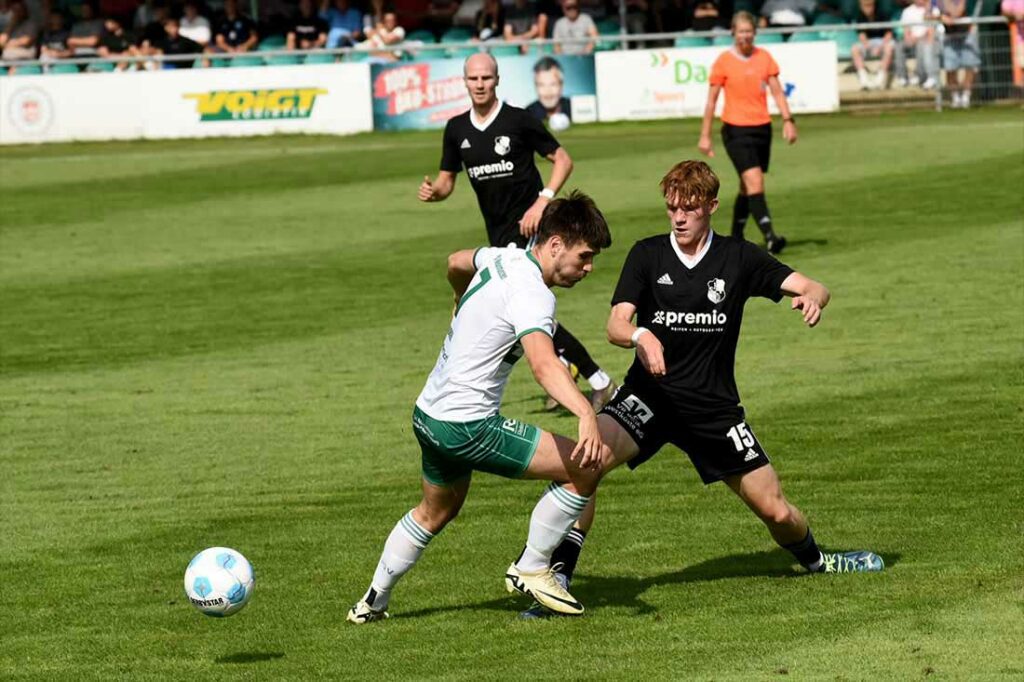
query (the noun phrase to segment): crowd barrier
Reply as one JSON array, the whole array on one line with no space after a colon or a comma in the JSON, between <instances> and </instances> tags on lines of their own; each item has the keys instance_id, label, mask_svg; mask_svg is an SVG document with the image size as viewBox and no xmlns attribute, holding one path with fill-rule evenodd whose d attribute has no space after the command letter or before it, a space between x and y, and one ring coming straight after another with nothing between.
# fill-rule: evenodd
<instances>
[{"instance_id":1,"label":"crowd barrier","mask_svg":"<svg viewBox=\"0 0 1024 682\"><path fill-rule=\"evenodd\" d=\"M706 101L707 80L714 58L732 43L727 32L671 34L603 35L595 54L578 56L555 54L553 41L533 41L522 55L520 46L501 43L403 44L385 59L353 48L297 53L278 50L214 57L214 64L236 68L160 69L173 62L203 63L203 55L125 58L116 64L146 64L150 69L109 71L111 60L91 59L62 60L59 64L35 62L0 62L0 71L14 64L18 75L0 77L0 144L85 140L229 136L292 133L346 134L376 130L439 128L451 116L470 107L460 73L465 57L485 48L496 56L501 74L498 96L516 106L553 108L558 101L575 123L701 116ZM780 65L780 78L794 113L828 112L853 106L930 102L941 109L946 94L942 85L929 92L918 87L862 92L849 59L858 28L881 26L895 27L898 41L902 27L896 24L840 25L758 31L758 44L770 52ZM1003 19L991 17L963 22L976 25L983 65L975 88L977 102L1020 95L1024 56Z\"/></svg>"}]
</instances>

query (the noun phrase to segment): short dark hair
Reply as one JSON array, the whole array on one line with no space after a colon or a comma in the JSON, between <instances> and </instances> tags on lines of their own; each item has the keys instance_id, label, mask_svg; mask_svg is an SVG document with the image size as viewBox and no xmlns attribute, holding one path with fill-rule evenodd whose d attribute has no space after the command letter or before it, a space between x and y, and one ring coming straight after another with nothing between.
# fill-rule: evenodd
<instances>
[{"instance_id":1,"label":"short dark hair","mask_svg":"<svg viewBox=\"0 0 1024 682\"><path fill-rule=\"evenodd\" d=\"M555 235L559 236L567 246L571 247L582 241L595 250L608 248L612 242L610 231L606 220L591 198L579 190L573 190L567 197L556 199L550 202L545 209L540 220L537 236L537 244L543 244Z\"/></svg>"},{"instance_id":2,"label":"short dark hair","mask_svg":"<svg viewBox=\"0 0 1024 682\"><path fill-rule=\"evenodd\" d=\"M549 56L544 56L535 63L533 70L535 74L556 69L561 72L562 68L559 62L555 59Z\"/></svg>"}]
</instances>

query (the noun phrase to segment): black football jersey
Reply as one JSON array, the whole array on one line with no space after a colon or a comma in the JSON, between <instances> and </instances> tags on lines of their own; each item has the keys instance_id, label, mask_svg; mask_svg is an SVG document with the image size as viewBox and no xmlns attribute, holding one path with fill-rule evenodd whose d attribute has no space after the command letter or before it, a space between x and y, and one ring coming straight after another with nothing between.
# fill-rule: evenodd
<instances>
[{"instance_id":1,"label":"black football jersey","mask_svg":"<svg viewBox=\"0 0 1024 682\"><path fill-rule=\"evenodd\" d=\"M740 400L734 377L735 355L745 302L751 297L762 296L777 302L782 298L781 284L794 271L751 242L713 234L707 252L692 269L684 265L673 234L663 234L636 242L628 255L612 300L612 305L628 301L637 307L637 326L646 327L664 346L666 376L653 378L636 358L625 379L631 385L662 392L682 414L700 414L738 407Z\"/></svg>"},{"instance_id":2,"label":"black football jersey","mask_svg":"<svg viewBox=\"0 0 1024 682\"><path fill-rule=\"evenodd\" d=\"M513 243L521 247L527 242L519 233L518 221L536 200L544 185L534 159L534 153L546 157L561 146L541 123L524 110L502 102L497 112L482 128L478 128L470 118L472 112L468 111L449 120L444 131L441 170L457 173L464 167L478 199L491 246L503 247Z\"/></svg>"}]
</instances>

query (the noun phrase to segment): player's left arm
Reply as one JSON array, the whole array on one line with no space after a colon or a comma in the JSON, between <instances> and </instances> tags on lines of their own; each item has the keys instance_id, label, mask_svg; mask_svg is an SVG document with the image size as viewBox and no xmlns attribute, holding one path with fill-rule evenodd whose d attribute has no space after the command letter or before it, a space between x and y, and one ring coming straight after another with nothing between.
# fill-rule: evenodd
<instances>
[{"instance_id":1,"label":"player's left arm","mask_svg":"<svg viewBox=\"0 0 1024 682\"><path fill-rule=\"evenodd\" d=\"M548 203L558 193L569 177L573 169L573 161L564 147L559 147L545 157L553 163L553 168L548 182L542 195L537 197L534 203L526 212L520 221L520 233L526 237L532 237L537 231L542 214ZM549 192L551 196L543 196Z\"/></svg>"},{"instance_id":2,"label":"player's left arm","mask_svg":"<svg viewBox=\"0 0 1024 682\"><path fill-rule=\"evenodd\" d=\"M783 118L783 138L790 144L794 144L797 140L798 135L797 128L790 109L783 89L777 75L768 76L768 83L769 89Z\"/></svg>"},{"instance_id":3,"label":"player's left arm","mask_svg":"<svg viewBox=\"0 0 1024 682\"><path fill-rule=\"evenodd\" d=\"M814 327L820 320L822 311L828 304L831 298L829 290L822 284L798 272L793 272L783 281L780 288L784 294L793 297L791 309L802 311L804 322L810 327Z\"/></svg>"}]
</instances>

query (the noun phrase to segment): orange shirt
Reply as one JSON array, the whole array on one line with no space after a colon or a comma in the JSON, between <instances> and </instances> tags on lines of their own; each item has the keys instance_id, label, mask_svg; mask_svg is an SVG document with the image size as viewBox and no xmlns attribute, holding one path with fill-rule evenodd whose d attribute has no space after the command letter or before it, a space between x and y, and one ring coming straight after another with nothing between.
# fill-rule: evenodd
<instances>
[{"instance_id":1,"label":"orange shirt","mask_svg":"<svg viewBox=\"0 0 1024 682\"><path fill-rule=\"evenodd\" d=\"M746 58L741 56L732 48L726 50L714 61L709 79L709 84L723 86L725 98L722 120L726 123L739 126L756 126L765 124L771 121L767 105L767 82L770 76L778 76L779 68L772 56L765 50L755 46L751 56Z\"/></svg>"}]
</instances>

